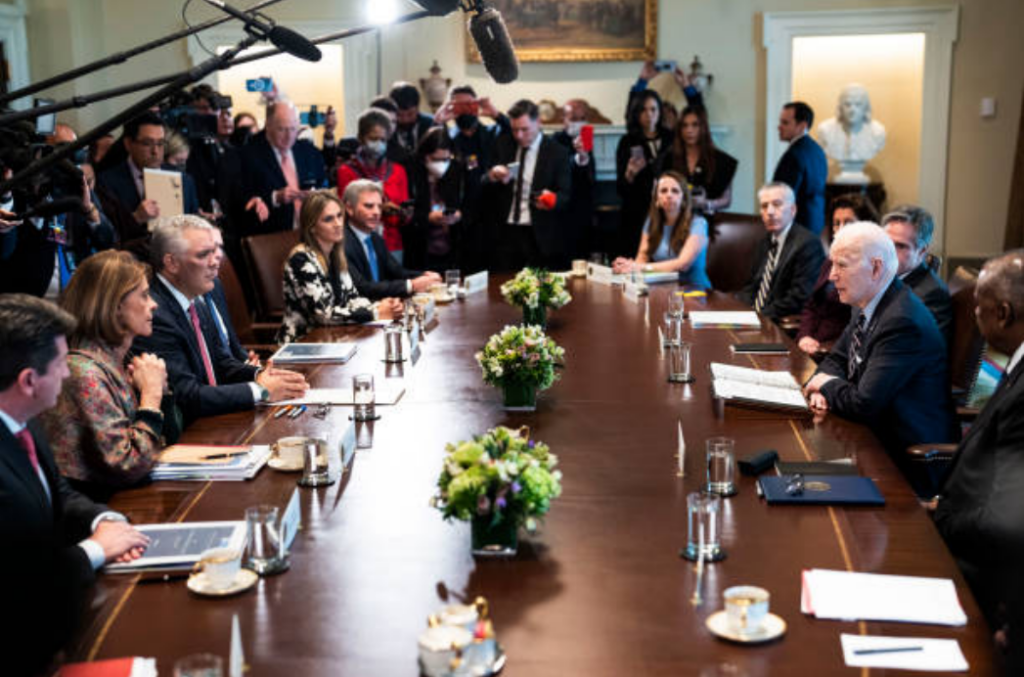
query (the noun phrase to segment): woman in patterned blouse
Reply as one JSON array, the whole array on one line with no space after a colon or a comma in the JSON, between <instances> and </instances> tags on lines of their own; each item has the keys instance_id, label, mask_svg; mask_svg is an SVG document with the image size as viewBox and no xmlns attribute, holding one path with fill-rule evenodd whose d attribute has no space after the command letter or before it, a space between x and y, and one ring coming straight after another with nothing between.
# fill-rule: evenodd
<instances>
[{"instance_id":1,"label":"woman in patterned blouse","mask_svg":"<svg viewBox=\"0 0 1024 677\"><path fill-rule=\"evenodd\" d=\"M61 305L78 320L75 332L70 338L69 372L56 406L43 415L43 423L60 470L78 490L97 500L106 500L115 489L131 486L145 479L157 460L164 437L176 439L180 431L169 396L167 419L162 408L167 377L164 361L148 353L129 358L128 351L135 337L152 333L152 313L157 304L150 298L146 267L126 252L109 250L91 256L79 266L64 293Z\"/></svg>"},{"instance_id":2,"label":"woman in patterned blouse","mask_svg":"<svg viewBox=\"0 0 1024 677\"><path fill-rule=\"evenodd\" d=\"M342 202L331 191L313 191L304 200L300 214L300 242L291 252L285 266L284 275L284 294L285 308L281 329L278 335L278 343L291 342L301 337L312 327L351 323L361 323L377 319L391 319L402 315L402 301L392 298L383 299L375 304L358 294L348 272L344 252L344 227Z\"/></svg>"}]
</instances>

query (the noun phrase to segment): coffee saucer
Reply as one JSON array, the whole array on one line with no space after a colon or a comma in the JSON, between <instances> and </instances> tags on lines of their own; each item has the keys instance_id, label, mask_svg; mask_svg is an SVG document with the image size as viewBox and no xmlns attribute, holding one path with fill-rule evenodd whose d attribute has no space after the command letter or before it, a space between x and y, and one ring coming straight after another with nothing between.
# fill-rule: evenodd
<instances>
[{"instance_id":1,"label":"coffee saucer","mask_svg":"<svg viewBox=\"0 0 1024 677\"><path fill-rule=\"evenodd\" d=\"M742 634L736 632L730 627L726 610L721 610L709 616L706 620L706 627L715 635L723 639L739 643L748 644L764 643L778 638L785 634L787 627L786 622L780 617L772 613L767 614L760 629L755 632Z\"/></svg>"},{"instance_id":2,"label":"coffee saucer","mask_svg":"<svg viewBox=\"0 0 1024 677\"><path fill-rule=\"evenodd\" d=\"M226 587L213 587L203 571L190 576L187 582L188 589L201 596L222 597L234 595L252 588L259 579L259 575L248 569L242 568L236 575L232 584Z\"/></svg>"},{"instance_id":3,"label":"coffee saucer","mask_svg":"<svg viewBox=\"0 0 1024 677\"><path fill-rule=\"evenodd\" d=\"M290 462L278 456L272 456L267 462L268 466L275 470L283 472L297 472L302 471L304 467L304 463L301 459L297 462Z\"/></svg>"}]
</instances>

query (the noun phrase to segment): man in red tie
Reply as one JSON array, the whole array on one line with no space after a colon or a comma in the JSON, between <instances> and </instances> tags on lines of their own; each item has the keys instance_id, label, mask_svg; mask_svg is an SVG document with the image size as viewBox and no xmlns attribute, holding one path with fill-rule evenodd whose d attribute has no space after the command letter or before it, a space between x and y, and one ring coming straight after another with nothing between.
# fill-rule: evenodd
<instances>
[{"instance_id":1,"label":"man in red tie","mask_svg":"<svg viewBox=\"0 0 1024 677\"><path fill-rule=\"evenodd\" d=\"M39 673L75 627L85 593L93 580L95 570L112 561L126 561L141 556L149 539L128 524L124 517L74 491L58 473L46 440L35 420L39 414L55 405L64 378L68 375L66 336L74 329L75 319L49 302L22 294L0 295L0 542L3 546L0 574L4 587L5 631L0 632L0 657L3 675L26 675Z\"/></svg>"},{"instance_id":2,"label":"man in red tie","mask_svg":"<svg viewBox=\"0 0 1024 677\"><path fill-rule=\"evenodd\" d=\"M186 425L201 417L251 409L259 402L295 398L303 395L308 386L303 376L297 372L275 368L271 362L263 368L244 362L222 348L210 309L199 299L213 289L219 266L219 249L214 238L214 227L202 218L190 215L158 219L153 231L150 251L156 273L149 291L158 305L153 316L153 332L149 337L138 336L133 347L135 351L152 353L164 359L167 366L168 378Z\"/></svg>"}]
</instances>

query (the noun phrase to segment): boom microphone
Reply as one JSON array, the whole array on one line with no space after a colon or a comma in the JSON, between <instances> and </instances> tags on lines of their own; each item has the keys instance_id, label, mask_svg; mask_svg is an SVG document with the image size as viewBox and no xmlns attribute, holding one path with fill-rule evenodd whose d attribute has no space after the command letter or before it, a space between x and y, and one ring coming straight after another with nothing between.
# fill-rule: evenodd
<instances>
[{"instance_id":1,"label":"boom microphone","mask_svg":"<svg viewBox=\"0 0 1024 677\"><path fill-rule=\"evenodd\" d=\"M247 32L258 37L269 41L283 51L304 60L315 62L319 61L322 56L321 51L313 43L293 30L274 24L268 24L258 19L252 14L248 14L220 0L204 0L209 4L213 5L245 23Z\"/></svg>"},{"instance_id":2,"label":"boom microphone","mask_svg":"<svg viewBox=\"0 0 1024 677\"><path fill-rule=\"evenodd\" d=\"M468 22L469 31L481 56L485 69L494 81L500 84L506 84L518 79L519 66L512 42L499 12L492 8L485 8L473 15Z\"/></svg>"},{"instance_id":3,"label":"boom microphone","mask_svg":"<svg viewBox=\"0 0 1024 677\"><path fill-rule=\"evenodd\" d=\"M81 198L75 197L63 197L48 202L44 202L28 209L15 217L18 221L34 217L47 218L61 214L76 211L82 212L84 206Z\"/></svg>"}]
</instances>

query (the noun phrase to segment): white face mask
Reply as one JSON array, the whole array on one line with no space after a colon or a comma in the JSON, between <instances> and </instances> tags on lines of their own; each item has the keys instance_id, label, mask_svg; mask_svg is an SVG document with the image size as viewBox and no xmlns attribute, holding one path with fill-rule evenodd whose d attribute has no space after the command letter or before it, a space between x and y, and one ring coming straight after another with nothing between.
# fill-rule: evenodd
<instances>
[{"instance_id":1,"label":"white face mask","mask_svg":"<svg viewBox=\"0 0 1024 677\"><path fill-rule=\"evenodd\" d=\"M387 148L387 142L383 140L378 140L366 142L365 147L368 154L372 157L378 159L385 155Z\"/></svg>"},{"instance_id":2,"label":"white face mask","mask_svg":"<svg viewBox=\"0 0 1024 677\"><path fill-rule=\"evenodd\" d=\"M427 169L431 176L436 179L443 177L450 167L450 163L449 159L444 161L431 161L426 164Z\"/></svg>"}]
</instances>

